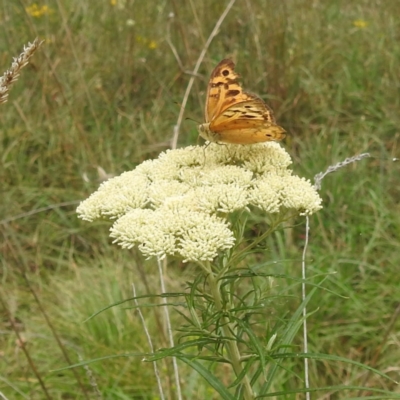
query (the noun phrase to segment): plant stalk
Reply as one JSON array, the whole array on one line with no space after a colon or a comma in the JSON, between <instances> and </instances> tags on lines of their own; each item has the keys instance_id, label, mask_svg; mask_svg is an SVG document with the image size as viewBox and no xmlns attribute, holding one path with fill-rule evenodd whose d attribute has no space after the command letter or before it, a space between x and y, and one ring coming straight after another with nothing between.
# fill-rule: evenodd
<instances>
[{"instance_id":1,"label":"plant stalk","mask_svg":"<svg viewBox=\"0 0 400 400\"><path fill-rule=\"evenodd\" d=\"M221 329L223 333L224 337L228 338L227 343L227 350L230 361L237 377L241 375L242 371L241 362L241 357L236 338L232 333L235 328L226 315L226 310L224 309L223 302L218 281L212 270L210 263L206 263L206 267L208 271L208 280L217 311L221 312L222 316L221 321L222 319ZM255 397L247 374L243 376L242 381L244 388L244 398L247 400L253 400Z\"/></svg>"}]
</instances>

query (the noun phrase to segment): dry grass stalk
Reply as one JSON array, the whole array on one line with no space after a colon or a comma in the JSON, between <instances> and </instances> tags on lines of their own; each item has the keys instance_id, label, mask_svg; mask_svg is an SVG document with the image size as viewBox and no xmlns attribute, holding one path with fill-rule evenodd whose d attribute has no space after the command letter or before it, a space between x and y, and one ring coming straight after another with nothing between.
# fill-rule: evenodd
<instances>
[{"instance_id":1,"label":"dry grass stalk","mask_svg":"<svg viewBox=\"0 0 400 400\"><path fill-rule=\"evenodd\" d=\"M12 84L16 82L19 76L20 70L28 64L28 60L41 45L45 41L40 41L37 37L32 43L28 43L24 48L23 52L13 61L10 69L6 71L0 79L0 104L7 102L8 94L9 90Z\"/></svg>"}]
</instances>

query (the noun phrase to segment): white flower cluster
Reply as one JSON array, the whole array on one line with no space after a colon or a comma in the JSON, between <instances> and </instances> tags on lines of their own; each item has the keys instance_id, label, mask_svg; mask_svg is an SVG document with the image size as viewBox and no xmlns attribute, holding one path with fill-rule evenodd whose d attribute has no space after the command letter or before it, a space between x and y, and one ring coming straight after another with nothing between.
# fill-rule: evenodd
<instances>
[{"instance_id":1,"label":"white flower cluster","mask_svg":"<svg viewBox=\"0 0 400 400\"><path fill-rule=\"evenodd\" d=\"M288 167L291 163L290 157L280 145L274 142L246 146L210 144L204 147L192 146L176 150L170 150L161 154L158 159L146 161L133 170L111 179L101 185L99 189L79 205L77 211L81 219L90 221L102 217L116 219L111 229L111 237L123 247L130 248L136 245L146 257L156 256L162 258L168 255L179 255L184 261L195 260L212 260L220 251L234 247L234 236L224 215L235 211L254 206L270 213L291 209L303 215L314 213L321 208L321 199L309 181L293 175Z\"/></svg>"}]
</instances>

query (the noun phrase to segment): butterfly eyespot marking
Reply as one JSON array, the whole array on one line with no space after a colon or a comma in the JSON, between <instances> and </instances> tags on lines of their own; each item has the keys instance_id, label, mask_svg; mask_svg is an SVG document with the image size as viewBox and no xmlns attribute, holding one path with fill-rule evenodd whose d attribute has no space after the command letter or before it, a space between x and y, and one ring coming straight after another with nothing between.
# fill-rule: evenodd
<instances>
[{"instance_id":1,"label":"butterfly eyespot marking","mask_svg":"<svg viewBox=\"0 0 400 400\"><path fill-rule=\"evenodd\" d=\"M220 62L212 72L208 86L207 92L205 112L205 123L199 126L199 132L202 137L211 142L221 143L242 144L251 144L275 140L282 140L285 136L285 130L276 124L273 112L263 100L257 96L244 92L238 80L239 76L234 70L235 64L229 59L225 59Z\"/></svg>"}]
</instances>

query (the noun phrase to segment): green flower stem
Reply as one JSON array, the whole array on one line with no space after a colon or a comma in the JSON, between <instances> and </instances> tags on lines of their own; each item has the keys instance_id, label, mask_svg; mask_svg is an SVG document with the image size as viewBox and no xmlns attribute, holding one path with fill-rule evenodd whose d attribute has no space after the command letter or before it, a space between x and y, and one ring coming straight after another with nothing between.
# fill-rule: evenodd
<instances>
[{"instance_id":1,"label":"green flower stem","mask_svg":"<svg viewBox=\"0 0 400 400\"><path fill-rule=\"evenodd\" d=\"M241 254L245 254L250 251L267 237L282 223L289 220L298 214L291 214L288 216L286 216L275 221L270 225L269 229L257 238L252 241L248 246L238 252L230 259L228 264L227 267L231 265L236 263L239 258L243 255Z\"/></svg>"},{"instance_id":2,"label":"green flower stem","mask_svg":"<svg viewBox=\"0 0 400 400\"><path fill-rule=\"evenodd\" d=\"M202 265L208 270L208 280L213 298L215 302L216 309L223 315L221 319L222 321L221 327L224 337L228 338L227 343L227 350L230 361L237 377L242 373L241 361L241 357L235 336L233 335L234 327L226 315L226 310L224 309L223 302L218 281L212 270L210 263L208 262ZM242 380L244 387L244 396L246 400L251 400L255 398L255 396L252 390L248 376L244 374Z\"/></svg>"}]
</instances>

